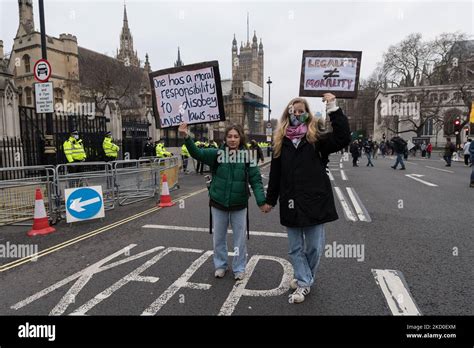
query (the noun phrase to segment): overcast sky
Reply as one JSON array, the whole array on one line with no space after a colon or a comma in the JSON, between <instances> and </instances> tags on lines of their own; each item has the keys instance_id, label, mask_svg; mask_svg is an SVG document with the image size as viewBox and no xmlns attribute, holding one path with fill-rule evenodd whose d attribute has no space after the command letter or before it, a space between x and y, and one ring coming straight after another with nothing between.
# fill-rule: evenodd
<instances>
[{"instance_id":1,"label":"overcast sky","mask_svg":"<svg viewBox=\"0 0 474 348\"><path fill-rule=\"evenodd\" d=\"M250 41L255 30L258 38L263 40L265 56L265 81L270 75L272 80L271 91L272 118L279 118L289 100L298 95L302 51L328 49L362 51L361 78L368 77L389 46L400 41L413 32L420 32L425 39L431 39L443 32L461 31L473 36L474 9L472 1L377 1L307 1L297 2L275 1L209 1L152 1L126 0L128 21L139 57L143 62L148 52L153 70L171 67L177 58L177 47L180 46L182 61L187 64L218 59L222 79L231 78L231 47L234 33L239 44L247 41L247 11L250 15ZM71 33L77 37L78 45L113 57L119 45L119 37L123 22L123 1L70 1L44 0L47 35L58 37L60 33ZM10 52L18 25L18 0L0 0L0 40L4 41L5 53ZM34 0L35 29L39 30L38 1ZM318 98L310 98L310 103L315 112L322 107ZM264 101L268 104L268 88L266 84Z\"/></svg>"}]
</instances>

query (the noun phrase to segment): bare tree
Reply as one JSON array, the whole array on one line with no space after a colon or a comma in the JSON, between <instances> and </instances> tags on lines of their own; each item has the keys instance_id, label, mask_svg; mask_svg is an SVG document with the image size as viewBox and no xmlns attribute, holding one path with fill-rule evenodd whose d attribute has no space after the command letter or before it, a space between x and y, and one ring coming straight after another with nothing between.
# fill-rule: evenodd
<instances>
[{"instance_id":1,"label":"bare tree","mask_svg":"<svg viewBox=\"0 0 474 348\"><path fill-rule=\"evenodd\" d=\"M388 51L383 56L383 63L382 68L387 80L392 86L401 87L413 87L417 78L421 75L424 64L428 61L429 55L428 44L422 41L422 35L419 33L409 34L407 38L396 44L389 47Z\"/></svg>"},{"instance_id":2,"label":"bare tree","mask_svg":"<svg viewBox=\"0 0 474 348\"><path fill-rule=\"evenodd\" d=\"M446 122L451 122L451 116L446 112L441 116L441 109L455 104L458 100L462 100L462 104L468 111L471 104L474 85L474 45L471 41L467 41L467 34L457 32L455 33L442 33L431 41L423 42L421 34L412 34L397 44L390 46L383 57L383 61L373 74L371 83L378 86L384 77L392 86L403 87L422 87L421 90L412 91L408 88L405 102L417 102L419 109L419 117L415 118L409 117L401 117L384 120L384 124L388 130L398 133L414 132L420 137L427 122L432 122L435 129L446 128ZM437 92L427 86L448 85L451 93L454 85L455 92L459 95L452 98L442 98ZM468 112L462 112L460 116L466 116L461 119L461 127L469 122ZM404 131L399 131L399 125L404 125ZM436 93L437 98L433 98Z\"/></svg>"}]
</instances>

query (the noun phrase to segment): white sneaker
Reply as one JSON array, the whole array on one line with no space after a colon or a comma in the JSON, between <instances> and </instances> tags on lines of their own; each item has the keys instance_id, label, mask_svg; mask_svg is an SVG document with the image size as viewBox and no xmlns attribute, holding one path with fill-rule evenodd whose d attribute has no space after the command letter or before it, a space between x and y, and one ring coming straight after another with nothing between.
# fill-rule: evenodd
<instances>
[{"instance_id":1,"label":"white sneaker","mask_svg":"<svg viewBox=\"0 0 474 348\"><path fill-rule=\"evenodd\" d=\"M298 280L296 279L294 279L290 281L290 289L292 290L296 290L298 287Z\"/></svg>"},{"instance_id":2,"label":"white sneaker","mask_svg":"<svg viewBox=\"0 0 474 348\"><path fill-rule=\"evenodd\" d=\"M224 269L217 269L215 272L215 277L218 278L223 278L225 274L226 270Z\"/></svg>"},{"instance_id":3,"label":"white sneaker","mask_svg":"<svg viewBox=\"0 0 474 348\"><path fill-rule=\"evenodd\" d=\"M239 272L234 274L234 279L238 281L239 280L243 280L245 276L244 272Z\"/></svg>"},{"instance_id":4,"label":"white sneaker","mask_svg":"<svg viewBox=\"0 0 474 348\"><path fill-rule=\"evenodd\" d=\"M310 288L308 287L298 287L295 291L295 292L290 295L289 296L289 303L300 303L304 301L305 300L305 296L309 294L310 292Z\"/></svg>"}]
</instances>

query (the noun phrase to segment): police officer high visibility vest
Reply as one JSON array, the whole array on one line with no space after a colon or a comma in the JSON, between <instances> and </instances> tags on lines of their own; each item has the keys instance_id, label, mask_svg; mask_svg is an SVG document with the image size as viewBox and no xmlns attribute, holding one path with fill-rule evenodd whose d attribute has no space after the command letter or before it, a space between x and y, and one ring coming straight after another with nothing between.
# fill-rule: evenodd
<instances>
[{"instance_id":1,"label":"police officer high visibility vest","mask_svg":"<svg viewBox=\"0 0 474 348\"><path fill-rule=\"evenodd\" d=\"M183 144L181 148L181 155L185 157L190 157L189 151L188 150L185 144Z\"/></svg>"},{"instance_id":2,"label":"police officer high visibility vest","mask_svg":"<svg viewBox=\"0 0 474 348\"><path fill-rule=\"evenodd\" d=\"M76 140L75 138L71 136L63 144L63 150L69 164L70 163L76 161L82 161L86 159L86 154L81 139Z\"/></svg>"},{"instance_id":3,"label":"police officer high visibility vest","mask_svg":"<svg viewBox=\"0 0 474 348\"><path fill-rule=\"evenodd\" d=\"M173 156L172 155L171 153L166 150L163 144L159 143L159 145L158 143L155 149L156 151L156 156L160 158L169 157Z\"/></svg>"},{"instance_id":4,"label":"police officer high visibility vest","mask_svg":"<svg viewBox=\"0 0 474 348\"><path fill-rule=\"evenodd\" d=\"M118 146L112 142L112 138L107 136L104 139L103 143L103 147L105 154L106 157L117 158L119 149L119 146Z\"/></svg>"}]
</instances>

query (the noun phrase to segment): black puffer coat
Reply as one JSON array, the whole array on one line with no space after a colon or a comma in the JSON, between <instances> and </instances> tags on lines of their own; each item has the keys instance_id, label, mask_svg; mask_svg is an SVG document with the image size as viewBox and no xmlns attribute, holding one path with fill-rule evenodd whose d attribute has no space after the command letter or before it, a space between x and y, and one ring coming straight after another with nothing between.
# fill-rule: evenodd
<instances>
[{"instance_id":1,"label":"black puffer coat","mask_svg":"<svg viewBox=\"0 0 474 348\"><path fill-rule=\"evenodd\" d=\"M329 114L333 131L327 134L313 145L307 142L304 136L296 149L290 139L284 137L280 157L272 159L266 202L274 207L279 197L280 206L280 220L282 225L289 227L305 227L333 221L338 219L331 184L321 159L330 154L339 151L350 143L351 137L347 118L340 108Z\"/></svg>"}]
</instances>

